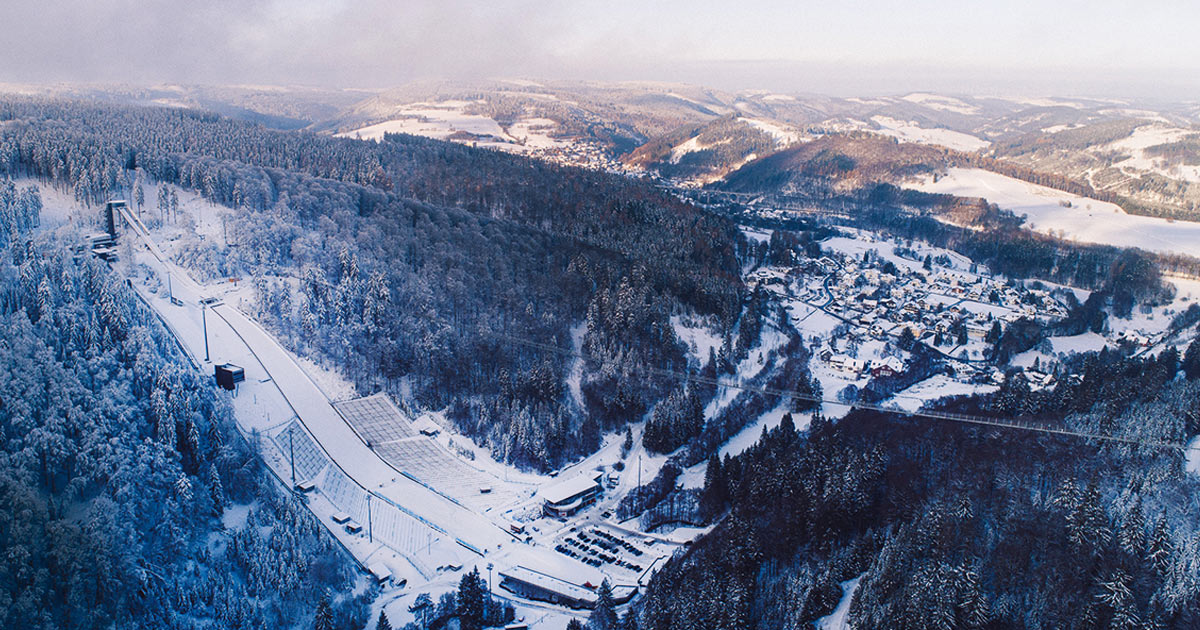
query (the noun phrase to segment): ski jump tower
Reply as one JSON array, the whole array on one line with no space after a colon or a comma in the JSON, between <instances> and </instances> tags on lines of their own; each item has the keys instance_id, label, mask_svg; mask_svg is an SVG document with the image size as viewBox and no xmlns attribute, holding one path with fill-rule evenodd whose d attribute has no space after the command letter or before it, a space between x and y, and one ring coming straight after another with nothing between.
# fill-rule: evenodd
<instances>
[{"instance_id":1,"label":"ski jump tower","mask_svg":"<svg viewBox=\"0 0 1200 630\"><path fill-rule=\"evenodd\" d=\"M116 226L116 214L123 208L127 208L127 202L123 200L113 200L106 203L104 212L105 214L106 230L114 245L118 237Z\"/></svg>"},{"instance_id":2,"label":"ski jump tower","mask_svg":"<svg viewBox=\"0 0 1200 630\"><path fill-rule=\"evenodd\" d=\"M104 215L105 231L93 234L87 237L86 245L90 247L92 254L101 259L110 262L116 259L117 229L117 214L123 212L127 205L124 200L114 200L106 203L104 209Z\"/></svg>"}]
</instances>

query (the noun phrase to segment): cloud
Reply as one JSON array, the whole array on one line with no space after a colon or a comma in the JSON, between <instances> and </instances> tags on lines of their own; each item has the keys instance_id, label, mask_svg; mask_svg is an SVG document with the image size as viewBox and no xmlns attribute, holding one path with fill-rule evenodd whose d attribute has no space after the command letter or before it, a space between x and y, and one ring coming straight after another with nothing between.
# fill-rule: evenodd
<instances>
[{"instance_id":1,"label":"cloud","mask_svg":"<svg viewBox=\"0 0 1200 630\"><path fill-rule=\"evenodd\" d=\"M242 83L385 87L423 78L464 79L497 76L549 78L682 80L728 87L874 92L906 89L1007 89L1014 84L1044 92L1065 80L1069 86L1187 92L1200 87L1200 43L1188 33L1200 9L1185 9L1191 15L1100 0L1096 3L950 3L922 0L899 4L883 0L846 0L837 4L765 0L759 2L594 0L106 0L5 0L0 5L0 80L21 82Z\"/></svg>"},{"instance_id":2,"label":"cloud","mask_svg":"<svg viewBox=\"0 0 1200 630\"><path fill-rule=\"evenodd\" d=\"M540 32L552 33L556 9L532 3L390 2L384 0L328 2L268 0L203 0L198 2L111 0L67 2L50 0L44 3L6 3L0 10L0 49L5 50L0 77L12 81L103 81L221 83L244 82L387 85L418 77L464 77L489 75L507 67L524 73L553 66L552 37L541 37Z\"/></svg>"}]
</instances>

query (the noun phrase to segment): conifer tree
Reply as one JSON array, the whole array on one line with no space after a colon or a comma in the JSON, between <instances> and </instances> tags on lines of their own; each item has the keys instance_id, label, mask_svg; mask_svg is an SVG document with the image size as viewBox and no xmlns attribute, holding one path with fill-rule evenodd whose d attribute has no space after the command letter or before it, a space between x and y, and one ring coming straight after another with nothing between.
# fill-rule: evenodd
<instances>
[{"instance_id":1,"label":"conifer tree","mask_svg":"<svg viewBox=\"0 0 1200 630\"><path fill-rule=\"evenodd\" d=\"M1182 361L1181 366L1185 376L1189 380L1195 380L1200 378L1200 336L1191 342L1187 348Z\"/></svg>"},{"instance_id":2,"label":"conifer tree","mask_svg":"<svg viewBox=\"0 0 1200 630\"><path fill-rule=\"evenodd\" d=\"M330 594L327 590L320 599L314 616L313 625L313 630L334 630L334 620L331 605L331 598Z\"/></svg>"},{"instance_id":3,"label":"conifer tree","mask_svg":"<svg viewBox=\"0 0 1200 630\"><path fill-rule=\"evenodd\" d=\"M208 481L208 494L213 509L213 513L218 516L222 514L225 504L225 497L223 485L218 471L215 464L209 466Z\"/></svg>"},{"instance_id":4,"label":"conifer tree","mask_svg":"<svg viewBox=\"0 0 1200 630\"><path fill-rule=\"evenodd\" d=\"M484 602L486 595L486 586L481 578L477 566L472 571L466 574L461 578L457 595L457 612L460 622L460 627L464 630L478 630L482 627L484 619Z\"/></svg>"},{"instance_id":5,"label":"conifer tree","mask_svg":"<svg viewBox=\"0 0 1200 630\"><path fill-rule=\"evenodd\" d=\"M605 578L597 590L597 603L589 618L588 625L590 630L618 630L618 619L613 599L611 586Z\"/></svg>"}]
</instances>

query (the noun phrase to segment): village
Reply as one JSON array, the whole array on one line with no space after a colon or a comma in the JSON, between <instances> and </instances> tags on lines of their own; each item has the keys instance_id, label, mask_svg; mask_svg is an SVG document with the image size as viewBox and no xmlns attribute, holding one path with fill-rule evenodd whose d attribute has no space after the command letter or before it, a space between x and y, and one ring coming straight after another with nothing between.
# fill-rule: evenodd
<instances>
[{"instance_id":1,"label":"village","mask_svg":"<svg viewBox=\"0 0 1200 630\"><path fill-rule=\"evenodd\" d=\"M932 396L986 392L1003 383L1015 367L1035 391L1053 387L1059 378L1070 378L1070 374L1055 374L1054 365L1067 355L1109 347L1149 348L1162 340L1170 309L1155 321L1153 312L1126 322L1115 322L1101 334L1051 338L1042 347L1013 357L1006 365L997 365L992 350L1005 331L1017 321L1027 320L1048 328L1067 317L1071 300L1085 301L1088 291L1038 282L1023 283L1000 277L962 255L918 243L889 240L868 231L843 229L843 234L821 241L821 257L801 259L791 266L759 266L746 275L747 288L769 292L783 305L798 331L814 340L812 372L820 379L826 395L848 403L874 379L894 379L914 389L895 392L895 405L914 411ZM913 374L909 380L898 379L912 368L914 350L939 358L944 367L941 375ZM764 240L765 234L750 230L747 236Z\"/></svg>"}]
</instances>

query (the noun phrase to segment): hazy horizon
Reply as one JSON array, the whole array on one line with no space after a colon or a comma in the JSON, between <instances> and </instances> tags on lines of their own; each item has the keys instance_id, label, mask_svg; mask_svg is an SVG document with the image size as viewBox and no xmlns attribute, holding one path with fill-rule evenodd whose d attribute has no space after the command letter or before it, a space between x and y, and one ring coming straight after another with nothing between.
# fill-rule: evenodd
<instances>
[{"instance_id":1,"label":"hazy horizon","mask_svg":"<svg viewBox=\"0 0 1200 630\"><path fill-rule=\"evenodd\" d=\"M347 1L220 0L186 7L163 1L116 0L103 2L17 3L0 8L0 43L7 50L0 81L27 84L86 83L235 85L282 85L382 89L421 80L474 80L501 76L553 80L642 80L690 83L729 90L761 89L837 96L889 94L922 90L981 95L1113 96L1188 100L1200 92L1200 45L1187 31L1200 20L1199 6L1134 6L1116 2L1064 3L1049 8L1028 1L1004 6L919 2L900 7L877 1L795 6L784 2L761 2L732 11L715 2L666 2L643 8L632 2L583 2L562 6L541 0L500 2L479 6L457 1L428 4L379 0Z\"/></svg>"}]
</instances>

